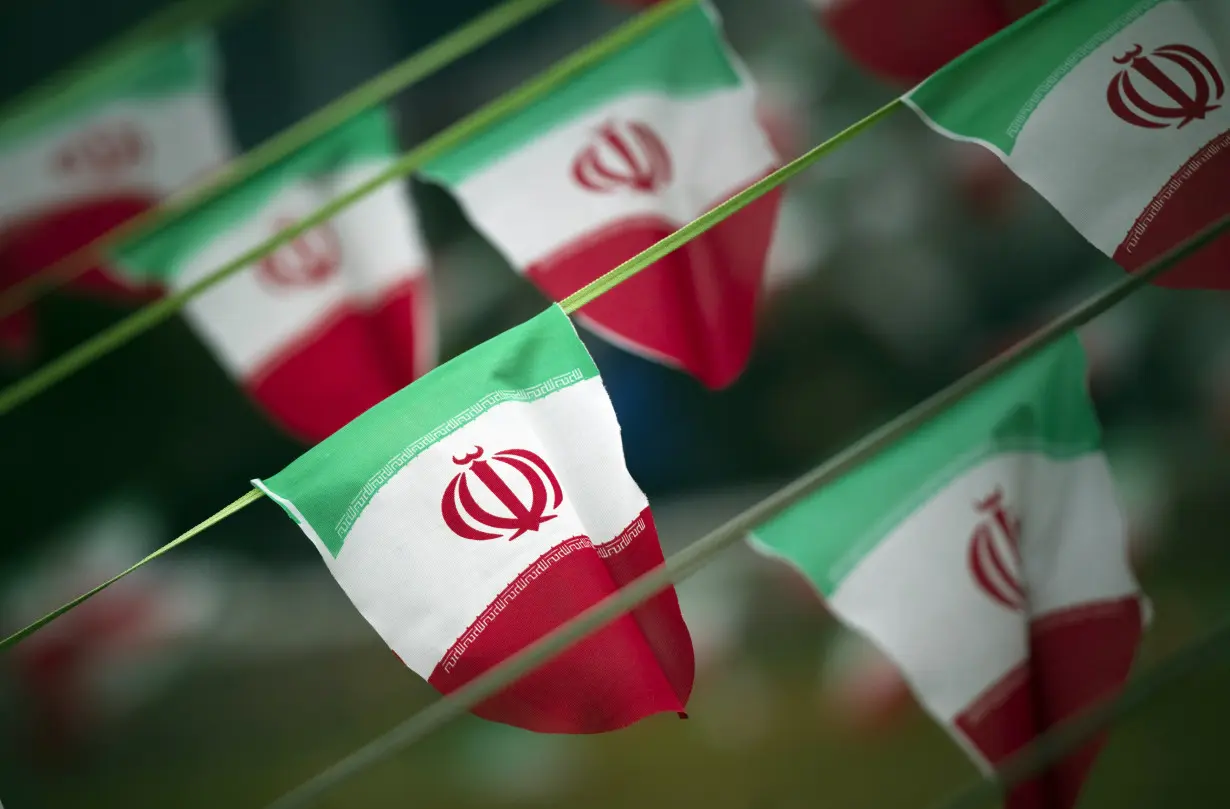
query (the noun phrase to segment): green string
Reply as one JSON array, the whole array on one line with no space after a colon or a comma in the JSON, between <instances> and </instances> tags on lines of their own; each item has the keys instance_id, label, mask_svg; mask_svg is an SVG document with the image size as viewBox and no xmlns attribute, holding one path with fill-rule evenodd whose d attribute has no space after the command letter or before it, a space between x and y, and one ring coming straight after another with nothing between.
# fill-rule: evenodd
<instances>
[{"instance_id":1,"label":"green string","mask_svg":"<svg viewBox=\"0 0 1230 809\"><path fill-rule=\"evenodd\" d=\"M115 576L49 613L0 642L0 651L18 642L65 613L73 609L146 564L161 556L234 513L254 502L263 495L260 491L254 489L205 520L182 534Z\"/></svg>"},{"instance_id":2,"label":"green string","mask_svg":"<svg viewBox=\"0 0 1230 809\"><path fill-rule=\"evenodd\" d=\"M561 0L508 0L455 30L245 153L188 191L175 195L124 223L0 294L0 319L18 310L40 295L50 291L88 270L107 247L138 238L183 218L208 201L233 188L288 157L356 115L384 101L475 50ZM238 0L207 0L214 3Z\"/></svg>"},{"instance_id":3,"label":"green string","mask_svg":"<svg viewBox=\"0 0 1230 809\"><path fill-rule=\"evenodd\" d=\"M5 414L82 368L171 317L190 300L371 193L387 182L407 175L497 121L523 108L574 76L639 38L649 30L692 5L697 0L671 0L644 12L619 28L550 68L538 76L481 108L405 154L379 174L331 201L310 215L234 259L186 288L144 307L0 392L0 416Z\"/></svg>"},{"instance_id":4,"label":"green string","mask_svg":"<svg viewBox=\"0 0 1230 809\"><path fill-rule=\"evenodd\" d=\"M1069 310L1023 341L867 435L837 455L735 517L596 604L582 612L442 699L437 701L270 804L269 809L294 809L307 805L339 783L458 718L573 645L704 566L709 559L804 498L860 466L993 379L999 377L1073 329L1088 322L1229 230L1229 214L1147 265Z\"/></svg>"}]
</instances>

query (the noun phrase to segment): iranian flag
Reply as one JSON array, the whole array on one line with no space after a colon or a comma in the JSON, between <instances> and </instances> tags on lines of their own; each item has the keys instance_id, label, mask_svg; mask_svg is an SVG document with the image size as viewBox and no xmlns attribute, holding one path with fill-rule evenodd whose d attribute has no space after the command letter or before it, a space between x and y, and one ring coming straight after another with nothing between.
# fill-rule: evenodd
<instances>
[{"instance_id":1,"label":"iranian flag","mask_svg":"<svg viewBox=\"0 0 1230 809\"><path fill-rule=\"evenodd\" d=\"M1129 566L1125 525L1100 443L1100 428L1086 390L1084 353L1073 333L980 390L867 463L754 531L753 546L793 565L814 584L838 619L871 639L898 667L923 706L947 729L980 767L990 771L1046 730L1120 690L1129 673L1144 623L1145 604ZM1009 796L1008 809L1070 809L1105 738L1100 736L1035 780L1018 786Z\"/></svg>"},{"instance_id":2,"label":"iranian flag","mask_svg":"<svg viewBox=\"0 0 1230 809\"><path fill-rule=\"evenodd\" d=\"M1223 0L1056 0L972 50L913 90L905 99L929 125L950 137L982 143L1062 213L1090 242L1130 272L1230 212L1230 99L1226 94L1230 63L1230 10ZM1230 289L1230 237L1224 237L1158 279L1162 286Z\"/></svg>"},{"instance_id":3,"label":"iranian flag","mask_svg":"<svg viewBox=\"0 0 1230 809\"><path fill-rule=\"evenodd\" d=\"M434 365L435 331L427 272L428 259L405 187L391 182L257 262L191 299L184 309L187 320L220 361L282 427L304 440L315 444ZM359 115L240 186L118 252L118 263L126 275L182 290L386 169L398 151L387 110L376 108Z\"/></svg>"},{"instance_id":4,"label":"iranian flag","mask_svg":"<svg viewBox=\"0 0 1230 809\"><path fill-rule=\"evenodd\" d=\"M446 695L664 560L647 500L626 470L616 416L595 366L563 310L556 307L444 364L370 410L270 479L255 482L303 529L354 604L405 664ZM618 729L656 712L683 711L693 683L693 650L674 590L668 588L474 709L480 717L540 732L589 733Z\"/></svg>"},{"instance_id":5,"label":"iranian flag","mask_svg":"<svg viewBox=\"0 0 1230 809\"><path fill-rule=\"evenodd\" d=\"M717 14L706 4L689 6L554 91L551 96L494 125L424 167L424 176L451 189L475 225L499 248L510 263L553 299L559 301L776 169L780 162L758 120L754 88L744 69L722 38ZM621 347L689 372L710 388L725 387L738 377L750 357L761 283L778 209L779 193L773 191L580 310L580 322Z\"/></svg>"},{"instance_id":6,"label":"iranian flag","mask_svg":"<svg viewBox=\"0 0 1230 809\"><path fill-rule=\"evenodd\" d=\"M193 31L172 39L149 43L87 75L81 75L53 99L0 123L0 287L15 284L47 267L224 163L234 151L219 88L220 79L213 39L207 32ZM79 290L120 299L145 299L158 293L157 285L138 284L99 264L71 282ZM34 320L24 311L0 321L0 346L20 355L29 349Z\"/></svg>"}]
</instances>

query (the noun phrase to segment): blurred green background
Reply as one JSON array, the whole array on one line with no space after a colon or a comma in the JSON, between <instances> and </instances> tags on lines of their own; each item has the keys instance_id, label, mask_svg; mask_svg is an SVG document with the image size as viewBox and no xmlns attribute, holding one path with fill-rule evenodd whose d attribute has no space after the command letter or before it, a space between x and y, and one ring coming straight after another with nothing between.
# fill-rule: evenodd
<instances>
[{"instance_id":1,"label":"blurred green background","mask_svg":"<svg viewBox=\"0 0 1230 809\"><path fill-rule=\"evenodd\" d=\"M791 184L753 364L733 388L710 394L688 378L587 338L620 417L630 469L653 503L668 554L996 352L1048 316L1120 275L1052 210L975 148L943 141L904 113L870 131ZM311 546L278 509L262 501L149 568L128 590L171 618L160 641L88 661L88 673L66 685L71 712L49 740L28 678L8 655L0 659L0 799L6 807L259 807L429 702L433 692L397 662L336 587ZM545 737L467 719L339 788L321 806L564 807L923 807L976 776L956 746L895 689L875 656L836 626L793 575L739 547L679 589L702 661L688 721L662 716L602 737ZM5 528L0 560L1 630L15 628L28 602L53 603L120 568L245 492L250 478L275 472L305 449L265 422L181 321L146 335L0 420ZM1157 608L1137 673L1184 645L1229 611L1230 333L1226 295L1150 289L1085 330L1107 446L1133 530L1140 577ZM265 0L220 26L227 99L236 139L248 148L493 4L484 0ZM1230 801L1220 770L1230 709L1230 679L1222 666L1161 697L1116 729L1084 795L1085 807L1226 806ZM849 62L815 22L805 0L718 0L729 38L758 78L777 122L802 149L840 130L899 92ZM409 147L627 17L627 10L598 0L568 0L398 97L401 143ZM545 302L472 231L444 193L415 183L413 191L433 255L444 360L541 310ZM42 0L0 9L0 94L7 98L158 7L148 0ZM39 347L31 364L0 368L3 386L121 317L126 309L55 294L38 303ZM64 581L71 560L86 572Z\"/></svg>"}]
</instances>

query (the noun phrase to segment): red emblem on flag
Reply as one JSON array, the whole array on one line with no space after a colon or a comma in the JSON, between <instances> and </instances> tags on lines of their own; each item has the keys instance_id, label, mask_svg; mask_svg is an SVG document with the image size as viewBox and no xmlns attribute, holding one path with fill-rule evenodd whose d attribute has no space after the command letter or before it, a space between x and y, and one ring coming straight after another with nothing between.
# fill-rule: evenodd
<instances>
[{"instance_id":1,"label":"red emblem on flag","mask_svg":"<svg viewBox=\"0 0 1230 809\"><path fill-rule=\"evenodd\" d=\"M469 467L453 477L446 488L441 503L442 515L447 526L460 537L473 540L486 540L498 538L511 531L507 537L511 542L529 531L538 531L542 524L558 516L546 512L559 508L563 499L561 487L554 473L540 456L525 449L507 449L492 454L489 460L483 460L483 447L476 447L474 452L452 460L455 464ZM490 496L488 505L494 506L496 501L503 506L504 513L493 513L477 500L470 479L486 489ZM515 474L511 484L497 470L497 465Z\"/></svg>"},{"instance_id":2,"label":"red emblem on flag","mask_svg":"<svg viewBox=\"0 0 1230 809\"><path fill-rule=\"evenodd\" d=\"M136 126L129 123L114 123L93 128L72 138L53 154L53 164L55 169L64 174L82 174L111 175L131 169L142 161L149 150L149 144Z\"/></svg>"},{"instance_id":3,"label":"red emblem on flag","mask_svg":"<svg viewBox=\"0 0 1230 809\"><path fill-rule=\"evenodd\" d=\"M1125 122L1143 128L1169 128L1177 122L1178 129L1195 120L1203 120L1209 112L1219 109L1219 105L1210 103L1221 99L1225 91L1224 81L1214 62L1199 50L1184 44L1162 45L1145 56L1143 47L1138 44L1123 55L1114 59L1115 63L1128 66L1114 75L1107 89L1107 100L1112 111Z\"/></svg>"},{"instance_id":4,"label":"red emblem on flag","mask_svg":"<svg viewBox=\"0 0 1230 809\"><path fill-rule=\"evenodd\" d=\"M607 193L621 187L644 193L654 193L669 183L672 177L672 165L669 153L661 138L646 124L636 121L628 121L621 127L610 121L599 128L597 139L582 149L573 161L571 170L574 180L585 189L599 193Z\"/></svg>"},{"instance_id":5,"label":"red emblem on flag","mask_svg":"<svg viewBox=\"0 0 1230 809\"><path fill-rule=\"evenodd\" d=\"M1025 588L1021 579L1021 562L1019 550L1020 519L1010 515L1003 505L1003 491L997 488L989 497L975 504L976 511L990 516L976 526L970 538L968 553L968 563L975 582L986 595L1010 610L1023 611L1026 605Z\"/></svg>"},{"instance_id":6,"label":"red emblem on flag","mask_svg":"<svg viewBox=\"0 0 1230 809\"><path fill-rule=\"evenodd\" d=\"M329 224L325 223L302 234L259 261L258 272L260 277L276 286L283 287L299 287L312 286L325 282L336 274L341 262L341 249L338 237ZM294 219L280 218L274 222L274 233L280 232L297 223Z\"/></svg>"}]
</instances>

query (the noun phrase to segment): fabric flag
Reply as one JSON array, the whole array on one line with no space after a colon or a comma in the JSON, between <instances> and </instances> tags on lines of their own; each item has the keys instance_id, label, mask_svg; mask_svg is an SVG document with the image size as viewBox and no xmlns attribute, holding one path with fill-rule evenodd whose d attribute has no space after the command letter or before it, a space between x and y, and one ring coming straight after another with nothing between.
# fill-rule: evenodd
<instances>
[{"instance_id":1,"label":"fabric flag","mask_svg":"<svg viewBox=\"0 0 1230 809\"><path fill-rule=\"evenodd\" d=\"M647 500L626 470L616 416L595 366L563 310L556 307L452 360L376 406L270 479L255 482L301 526L357 608L408 667L446 695L664 560ZM683 710L693 684L694 654L675 592L670 588L597 632L474 709L478 716L540 732L584 733L614 730L657 712Z\"/></svg>"},{"instance_id":2,"label":"fabric flag","mask_svg":"<svg viewBox=\"0 0 1230 809\"><path fill-rule=\"evenodd\" d=\"M964 52L1042 4L1043 0L887 0L809 0L821 24L853 60L882 78L908 85L916 84Z\"/></svg>"},{"instance_id":3,"label":"fabric flag","mask_svg":"<svg viewBox=\"0 0 1230 809\"><path fill-rule=\"evenodd\" d=\"M557 302L775 169L780 162L758 122L753 84L722 38L717 13L703 3L684 10L518 114L508 117L424 167L424 176L451 189L473 222L517 269ZM757 300L781 195L774 191L580 310L580 321L617 345L689 372L713 389L728 385L741 373L751 353Z\"/></svg>"},{"instance_id":4,"label":"fabric flag","mask_svg":"<svg viewBox=\"0 0 1230 809\"><path fill-rule=\"evenodd\" d=\"M837 618L865 635L896 663L922 704L984 769L992 769L1046 730L1118 691L1126 680L1142 632L1145 606L1128 562L1125 525L1100 443L1100 429L1085 387L1085 361L1078 338L1073 333L974 394L876 458L754 531L753 545L796 566L816 586ZM1009 796L1009 809L1070 809L1104 739L1100 737Z\"/></svg>"},{"instance_id":5,"label":"fabric flag","mask_svg":"<svg viewBox=\"0 0 1230 809\"><path fill-rule=\"evenodd\" d=\"M1062 213L1089 241L1130 272L1230 212L1230 99L1225 98L1230 60L1230 7L1219 0L1057 0L973 50L913 90L906 99L933 128L950 137L977 142L991 150ZM1224 236L1159 279L1160 286L1230 289L1230 238Z\"/></svg>"},{"instance_id":6,"label":"fabric flag","mask_svg":"<svg viewBox=\"0 0 1230 809\"><path fill-rule=\"evenodd\" d=\"M174 39L146 44L91 74L81 76L52 101L0 123L0 287L13 285L47 267L225 162L234 152L220 91L220 71L211 34L194 30ZM101 266L93 266L69 285L77 289L118 299L152 298L158 288L141 287ZM31 347L33 320L26 311L0 321L0 347L21 355Z\"/></svg>"},{"instance_id":7,"label":"fabric flag","mask_svg":"<svg viewBox=\"0 0 1230 809\"><path fill-rule=\"evenodd\" d=\"M286 430L307 442L318 442L434 365L435 331L426 269L427 257L405 187L389 182L319 226L191 300L184 309L188 321L221 362ZM354 118L255 177L155 233L121 249L117 258L125 273L182 290L386 169L397 152L392 123L384 108L375 108Z\"/></svg>"}]
</instances>

